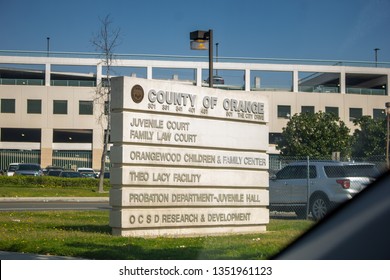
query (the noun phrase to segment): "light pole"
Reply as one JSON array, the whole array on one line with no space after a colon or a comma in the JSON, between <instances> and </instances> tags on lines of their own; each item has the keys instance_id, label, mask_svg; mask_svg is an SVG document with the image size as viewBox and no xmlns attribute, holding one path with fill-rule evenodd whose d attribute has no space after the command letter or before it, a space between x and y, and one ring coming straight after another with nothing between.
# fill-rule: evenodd
<instances>
[{"instance_id":1,"label":"light pole","mask_svg":"<svg viewBox=\"0 0 390 280\"><path fill-rule=\"evenodd\" d=\"M47 37L47 57L49 57L50 45L50 37Z\"/></svg>"},{"instance_id":2,"label":"light pole","mask_svg":"<svg viewBox=\"0 0 390 280\"><path fill-rule=\"evenodd\" d=\"M378 48L376 48L374 49L375 53L375 67L377 67L378 57L378 51L381 49Z\"/></svg>"},{"instance_id":3,"label":"light pole","mask_svg":"<svg viewBox=\"0 0 390 280\"><path fill-rule=\"evenodd\" d=\"M211 28L207 34L206 32L206 37L208 34L209 46L209 87L212 88L213 86L213 31Z\"/></svg>"},{"instance_id":4,"label":"light pole","mask_svg":"<svg viewBox=\"0 0 390 280\"><path fill-rule=\"evenodd\" d=\"M390 169L389 154L389 149L390 139L389 135L390 131L390 102L386 102L385 104L386 108L386 117L387 129L386 146L386 160L387 168Z\"/></svg>"},{"instance_id":5,"label":"light pole","mask_svg":"<svg viewBox=\"0 0 390 280\"><path fill-rule=\"evenodd\" d=\"M197 30L190 33L191 47L191 49L196 50L209 50L209 87L213 87L213 30L211 29L207 31L205 31Z\"/></svg>"},{"instance_id":6,"label":"light pole","mask_svg":"<svg viewBox=\"0 0 390 280\"><path fill-rule=\"evenodd\" d=\"M216 45L216 62L218 62L218 51L219 43L214 44ZM216 76L218 76L218 69L216 69Z\"/></svg>"}]
</instances>

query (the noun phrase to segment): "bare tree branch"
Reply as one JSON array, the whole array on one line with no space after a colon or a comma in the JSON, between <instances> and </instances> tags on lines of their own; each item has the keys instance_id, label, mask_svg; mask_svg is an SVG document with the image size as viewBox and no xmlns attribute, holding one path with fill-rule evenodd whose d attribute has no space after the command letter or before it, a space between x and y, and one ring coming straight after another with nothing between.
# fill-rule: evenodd
<instances>
[{"instance_id":1,"label":"bare tree branch","mask_svg":"<svg viewBox=\"0 0 390 280\"><path fill-rule=\"evenodd\" d=\"M120 44L119 40L120 36L120 28L112 29L112 21L109 15L100 20L101 24L100 29L90 42L94 45L97 52L101 53L102 63L105 67L105 79L102 79L100 83L96 88L95 102L102 105L103 109L98 118L99 123L101 123L103 128L106 132L104 136L103 150L101 158L101 162L99 178L99 184L98 191L103 192L104 175L106 159L108 152L109 137L111 129L111 67L114 62L114 49ZM104 129L104 123L106 123L106 127Z\"/></svg>"}]
</instances>

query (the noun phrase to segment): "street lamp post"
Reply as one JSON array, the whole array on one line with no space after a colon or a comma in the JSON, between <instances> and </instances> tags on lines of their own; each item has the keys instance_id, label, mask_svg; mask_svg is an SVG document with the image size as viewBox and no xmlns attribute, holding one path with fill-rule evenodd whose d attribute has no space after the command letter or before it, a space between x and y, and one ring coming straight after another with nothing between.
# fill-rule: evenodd
<instances>
[{"instance_id":1,"label":"street lamp post","mask_svg":"<svg viewBox=\"0 0 390 280\"><path fill-rule=\"evenodd\" d=\"M214 44L216 45L216 62L218 62L218 58L219 54L218 51L219 43ZM216 69L216 76L218 76L218 69Z\"/></svg>"},{"instance_id":2,"label":"street lamp post","mask_svg":"<svg viewBox=\"0 0 390 280\"><path fill-rule=\"evenodd\" d=\"M386 160L387 168L390 169L389 154L389 153L390 135L389 137L390 129L390 102L386 102L385 104L386 108L386 117L387 129L386 146Z\"/></svg>"},{"instance_id":3,"label":"street lamp post","mask_svg":"<svg viewBox=\"0 0 390 280\"><path fill-rule=\"evenodd\" d=\"M375 65L377 68L378 56L378 51L381 49L378 48L376 48L374 49L375 53Z\"/></svg>"},{"instance_id":4,"label":"street lamp post","mask_svg":"<svg viewBox=\"0 0 390 280\"><path fill-rule=\"evenodd\" d=\"M208 33L209 45L209 87L212 88L213 86L213 31L211 28Z\"/></svg>"},{"instance_id":5,"label":"street lamp post","mask_svg":"<svg viewBox=\"0 0 390 280\"><path fill-rule=\"evenodd\" d=\"M47 57L49 57L50 47L50 37L47 37Z\"/></svg>"},{"instance_id":6,"label":"street lamp post","mask_svg":"<svg viewBox=\"0 0 390 280\"><path fill-rule=\"evenodd\" d=\"M213 87L213 30L211 29L207 31L205 31L197 30L190 33L191 45L191 49L196 50L209 50L209 87Z\"/></svg>"}]
</instances>

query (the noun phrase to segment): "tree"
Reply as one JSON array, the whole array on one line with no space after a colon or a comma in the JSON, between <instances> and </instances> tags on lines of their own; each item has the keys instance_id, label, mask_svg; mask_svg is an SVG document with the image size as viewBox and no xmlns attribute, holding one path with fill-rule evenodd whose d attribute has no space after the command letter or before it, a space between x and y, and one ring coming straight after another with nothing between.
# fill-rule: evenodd
<instances>
[{"instance_id":1,"label":"tree","mask_svg":"<svg viewBox=\"0 0 390 280\"><path fill-rule=\"evenodd\" d=\"M103 192L104 174L109 141L109 137L111 129L111 83L110 79L111 73L111 67L114 61L114 49L119 45L120 29L112 27L112 22L108 14L104 19L100 19L101 25L100 29L97 34L96 33L91 41L95 47L97 52L101 53L102 65L105 66L105 78L97 85L96 94L96 100L103 100L100 103L104 104L104 109L98 120L103 126L106 125L105 130L102 156L101 157L101 161L98 192Z\"/></svg>"},{"instance_id":2,"label":"tree","mask_svg":"<svg viewBox=\"0 0 390 280\"><path fill-rule=\"evenodd\" d=\"M364 116L354 121L354 125L360 127L354 131L352 139L352 156L355 157L367 158L375 156L386 156L386 135L387 137L386 119L374 119L369 116Z\"/></svg>"},{"instance_id":3,"label":"tree","mask_svg":"<svg viewBox=\"0 0 390 280\"><path fill-rule=\"evenodd\" d=\"M283 128L281 140L277 144L277 149L281 150L281 155L288 156L309 156L315 158L330 158L333 152L340 152L341 156L348 156L350 153L350 142L349 129L339 118L332 114L320 112L314 114L310 113L295 114L290 120L285 128Z\"/></svg>"}]
</instances>

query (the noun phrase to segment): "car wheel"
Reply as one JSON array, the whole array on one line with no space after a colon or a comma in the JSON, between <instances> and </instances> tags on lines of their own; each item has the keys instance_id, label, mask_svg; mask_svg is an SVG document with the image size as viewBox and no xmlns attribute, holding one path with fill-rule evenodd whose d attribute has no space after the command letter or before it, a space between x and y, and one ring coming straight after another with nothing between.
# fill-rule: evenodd
<instances>
[{"instance_id":1,"label":"car wheel","mask_svg":"<svg viewBox=\"0 0 390 280\"><path fill-rule=\"evenodd\" d=\"M329 211L329 201L327 197L323 195L315 195L311 200L311 204L310 202L311 207L310 207L312 215L315 220L319 220L323 218Z\"/></svg>"}]
</instances>

